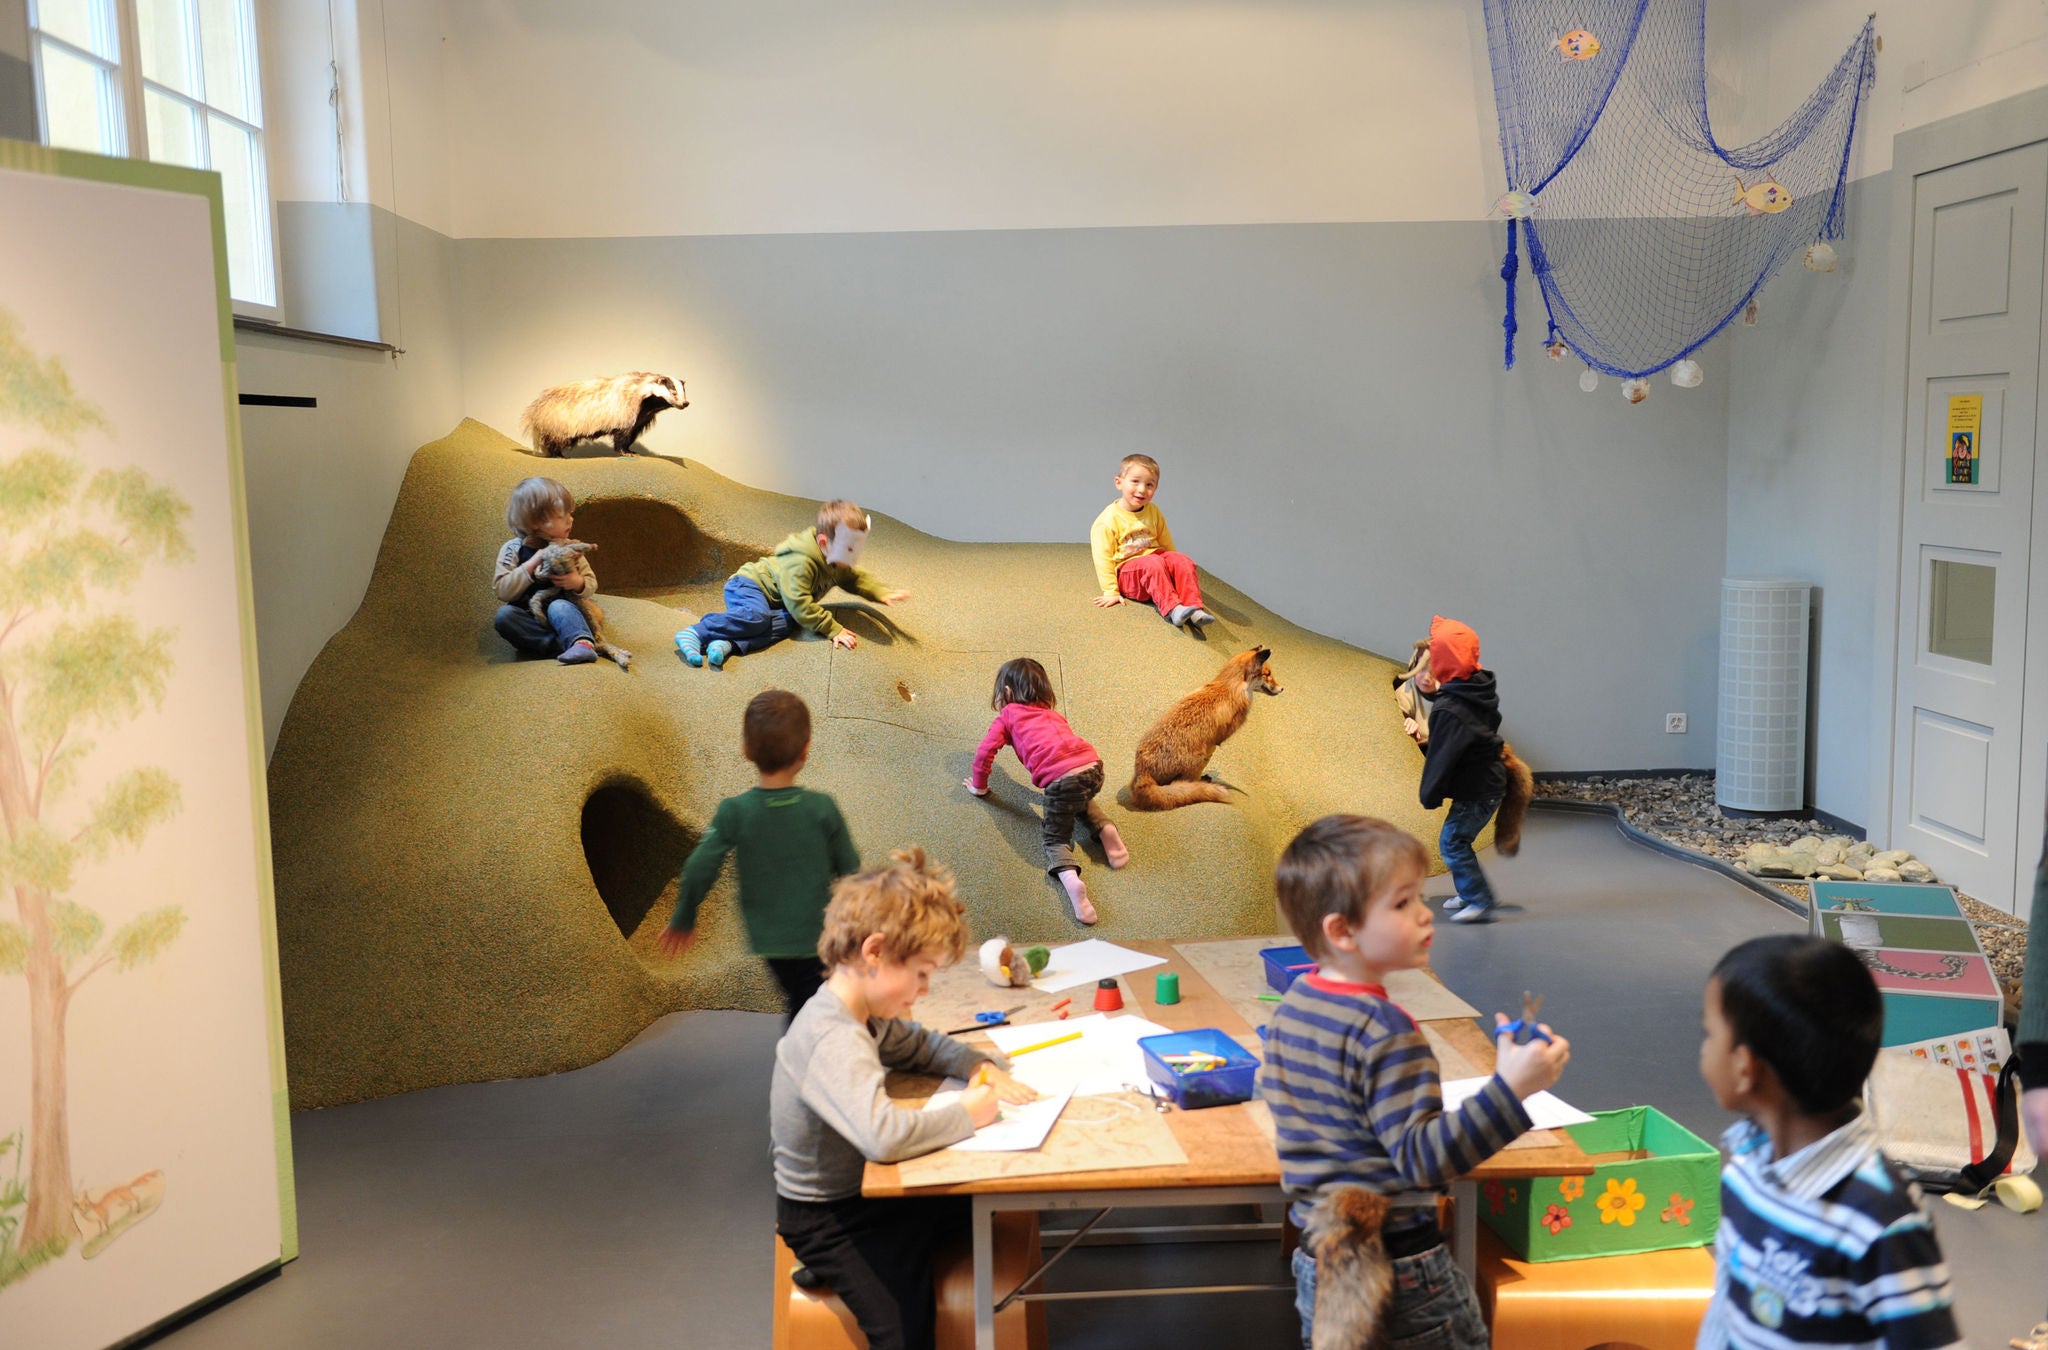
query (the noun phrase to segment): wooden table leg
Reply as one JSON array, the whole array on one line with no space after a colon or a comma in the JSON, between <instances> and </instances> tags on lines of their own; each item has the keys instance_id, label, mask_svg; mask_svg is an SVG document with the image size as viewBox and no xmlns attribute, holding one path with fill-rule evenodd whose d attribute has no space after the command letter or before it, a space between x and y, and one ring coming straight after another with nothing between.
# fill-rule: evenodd
<instances>
[{"instance_id":1,"label":"wooden table leg","mask_svg":"<svg viewBox=\"0 0 2048 1350\"><path fill-rule=\"evenodd\" d=\"M994 1305L994 1285L993 1196L978 1194L972 1198L971 1231L973 1270L973 1301L976 1350L996 1350L996 1338Z\"/></svg>"},{"instance_id":2,"label":"wooden table leg","mask_svg":"<svg viewBox=\"0 0 2048 1350\"><path fill-rule=\"evenodd\" d=\"M1451 1194L1453 1212L1452 1233L1452 1255L1456 1264L1470 1279L1477 1276L1477 1224L1478 1204L1477 1183L1469 1178L1462 1178L1452 1183Z\"/></svg>"}]
</instances>

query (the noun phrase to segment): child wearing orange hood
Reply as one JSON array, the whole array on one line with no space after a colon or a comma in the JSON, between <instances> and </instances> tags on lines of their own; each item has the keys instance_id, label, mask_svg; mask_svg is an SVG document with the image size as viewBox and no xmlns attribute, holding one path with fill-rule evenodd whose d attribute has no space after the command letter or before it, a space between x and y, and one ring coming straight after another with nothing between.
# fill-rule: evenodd
<instances>
[{"instance_id":1,"label":"child wearing orange hood","mask_svg":"<svg viewBox=\"0 0 2048 1350\"><path fill-rule=\"evenodd\" d=\"M1453 923L1489 923L1499 905L1474 852L1473 841L1498 810L1507 785L1499 728L1501 720L1494 673L1481 667L1479 637L1468 625L1438 615L1431 620L1428 671L1417 676L1417 687L1432 700L1419 801L1433 811L1446 797L1452 802L1440 836L1440 851L1457 888L1443 908Z\"/></svg>"}]
</instances>

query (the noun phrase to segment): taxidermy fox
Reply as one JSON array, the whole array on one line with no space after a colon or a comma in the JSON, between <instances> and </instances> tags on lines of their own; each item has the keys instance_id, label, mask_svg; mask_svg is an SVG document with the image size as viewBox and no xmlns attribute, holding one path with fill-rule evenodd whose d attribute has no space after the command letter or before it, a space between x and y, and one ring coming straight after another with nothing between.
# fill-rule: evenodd
<instances>
[{"instance_id":1,"label":"taxidermy fox","mask_svg":"<svg viewBox=\"0 0 2048 1350\"><path fill-rule=\"evenodd\" d=\"M1495 823L1495 846L1503 856L1513 856L1519 852L1522 828L1533 792L1533 772L1503 739L1500 756L1508 778ZM1429 670L1429 642L1425 639L1416 643L1409 668L1392 676L1394 699L1404 719L1404 728L1419 747L1427 747L1430 702L1417 683L1418 677Z\"/></svg>"},{"instance_id":2,"label":"taxidermy fox","mask_svg":"<svg viewBox=\"0 0 2048 1350\"><path fill-rule=\"evenodd\" d=\"M1267 664L1271 649L1255 648L1235 656L1213 680L1179 699L1146 733L1137 746L1135 772L1128 789L1133 807L1144 810L1165 810L1198 802L1228 800L1228 790L1200 777L1215 750L1241 727L1249 711L1252 691L1276 695L1283 690Z\"/></svg>"},{"instance_id":3,"label":"taxidermy fox","mask_svg":"<svg viewBox=\"0 0 2048 1350\"><path fill-rule=\"evenodd\" d=\"M1346 1184L1322 1192L1311 1207L1302 1243L1317 1265L1312 1344L1315 1350L1371 1350L1380 1345L1379 1332L1393 1287L1392 1265L1382 1239L1382 1225L1389 1207L1385 1197L1364 1187Z\"/></svg>"},{"instance_id":4,"label":"taxidermy fox","mask_svg":"<svg viewBox=\"0 0 2048 1350\"><path fill-rule=\"evenodd\" d=\"M602 631L603 612L600 607L580 592L571 593L552 583L537 586L527 603L534 617L546 623L546 606L556 598L567 598L579 608L590 625L593 645L598 653L617 663L622 670L628 669L633 653L607 642ZM538 579L562 576L576 571L578 555L596 550L597 545L571 540L547 545L539 551L533 575Z\"/></svg>"}]
</instances>

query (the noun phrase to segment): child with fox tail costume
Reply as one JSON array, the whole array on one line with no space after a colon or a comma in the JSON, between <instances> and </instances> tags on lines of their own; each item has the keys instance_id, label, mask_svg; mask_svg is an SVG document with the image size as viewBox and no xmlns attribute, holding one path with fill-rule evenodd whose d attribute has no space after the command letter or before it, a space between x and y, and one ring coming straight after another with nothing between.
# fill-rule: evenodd
<instances>
[{"instance_id":1,"label":"child with fox tail costume","mask_svg":"<svg viewBox=\"0 0 2048 1350\"><path fill-rule=\"evenodd\" d=\"M1440 851L1457 889L1444 908L1454 923L1490 922L1499 905L1472 846L1474 839L1499 810L1502 820L1496 837L1504 853L1514 853L1533 784L1527 766L1512 754L1498 733L1501 720L1494 672L1481 668L1479 636L1466 624L1437 615L1431 621L1427 678L1418 677L1418 688L1431 699L1419 796L1423 807L1434 810L1446 797L1452 802L1439 839Z\"/></svg>"}]
</instances>

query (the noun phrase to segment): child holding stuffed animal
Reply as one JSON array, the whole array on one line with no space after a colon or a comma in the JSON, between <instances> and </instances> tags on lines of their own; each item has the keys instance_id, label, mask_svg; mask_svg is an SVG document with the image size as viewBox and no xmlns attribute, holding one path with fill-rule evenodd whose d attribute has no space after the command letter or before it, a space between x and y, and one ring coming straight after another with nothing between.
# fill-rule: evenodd
<instances>
[{"instance_id":1,"label":"child holding stuffed animal","mask_svg":"<svg viewBox=\"0 0 2048 1350\"><path fill-rule=\"evenodd\" d=\"M1055 710L1055 694L1043 664L1026 657L1006 662L997 672L991 704L998 714L975 753L971 775L964 784L976 796L986 796L993 760L1005 744L1011 745L1045 799L1042 838L1049 874L1063 886L1078 921L1091 926L1099 918L1081 878L1072 845L1077 818L1085 818L1102 844L1112 869L1128 864L1128 849L1095 800L1105 782L1100 753L1074 733L1064 716Z\"/></svg>"},{"instance_id":2,"label":"child holding stuffed animal","mask_svg":"<svg viewBox=\"0 0 2048 1350\"><path fill-rule=\"evenodd\" d=\"M752 951L765 960L784 993L788 1018L793 1019L824 979L815 951L833 884L859 869L859 856L836 802L829 795L799 787L795 781L807 762L811 739L811 718L804 700L787 690L767 690L753 697L743 714L742 753L759 771L759 786L720 803L705 834L684 865L675 910L657 942L663 953L676 956L695 941L698 910L718 877L728 854L737 854L740 909Z\"/></svg>"},{"instance_id":3,"label":"child holding stuffed animal","mask_svg":"<svg viewBox=\"0 0 2048 1350\"><path fill-rule=\"evenodd\" d=\"M851 651L860 640L818 602L834 585L886 606L909 599L909 592L892 588L857 566L872 523L870 517L851 501L835 500L822 504L813 530L800 530L785 538L772 554L745 565L728 580L724 589L725 611L710 613L676 635L676 644L686 665L720 668L731 655L758 651L792 636L801 627Z\"/></svg>"},{"instance_id":4,"label":"child holding stuffed animal","mask_svg":"<svg viewBox=\"0 0 2048 1350\"><path fill-rule=\"evenodd\" d=\"M1289 843L1275 871L1276 893L1286 923L1318 967L1294 980L1274 1010L1256 1088L1275 1119L1282 1186L1305 1240L1292 1256L1303 1345L1425 1345L1452 1350L1486 1350L1490 1337L1469 1281L1453 1260L1438 1222L1438 1202L1448 1186L1531 1128L1524 1099L1557 1083L1570 1057L1569 1043L1546 1025L1518 1028L1496 1013L1496 1070L1480 1090L1453 1109L1444 1105L1438 1060L1414 1020L1387 995L1387 974L1428 966L1434 919L1420 892L1427 860L1419 841L1382 819L1332 814L1310 824ZM1344 1217L1363 1189L1386 1203L1376 1238ZM1379 1268L1366 1280L1366 1256Z\"/></svg>"},{"instance_id":5,"label":"child holding stuffed animal","mask_svg":"<svg viewBox=\"0 0 2048 1350\"><path fill-rule=\"evenodd\" d=\"M771 1083L770 1122L778 1233L804 1267L795 1279L807 1288L822 1284L840 1297L873 1348L930 1350L934 1342L933 1248L944 1233L967 1226L966 1198L868 1198L861 1193L866 1162L896 1163L963 1141L998 1117L1000 1102L1027 1103L1038 1094L1008 1076L1008 1060L907 1020L934 973L960 959L968 939L964 911L949 874L914 847L835 885L816 952L831 972L777 1045ZM971 1084L957 1100L943 1106L897 1105L884 1090L890 1070L957 1077Z\"/></svg>"},{"instance_id":6,"label":"child holding stuffed animal","mask_svg":"<svg viewBox=\"0 0 2048 1350\"><path fill-rule=\"evenodd\" d=\"M1437 615L1432 618L1429 641L1429 671L1416 677L1417 689L1430 700L1419 797L1424 808L1433 810L1447 797L1452 802L1439 839L1440 852L1457 889L1444 908L1453 923L1490 923L1498 904L1472 843L1500 807L1508 785L1508 770L1503 761L1499 706L1494 673L1481 667L1478 634L1466 624Z\"/></svg>"},{"instance_id":7,"label":"child holding stuffed animal","mask_svg":"<svg viewBox=\"0 0 2048 1350\"><path fill-rule=\"evenodd\" d=\"M1120 495L1097 518L1091 528L1091 545L1101 591L1093 603L1100 607L1114 607L1126 599L1151 602L1173 626L1201 628L1214 621L1204 607L1194 564L1187 556L1174 550L1172 536L1158 507L1151 501L1159 484L1159 467L1155 459L1138 453L1125 456L1113 481Z\"/></svg>"},{"instance_id":8,"label":"child holding stuffed animal","mask_svg":"<svg viewBox=\"0 0 2048 1350\"><path fill-rule=\"evenodd\" d=\"M563 664L592 663L598 655L589 622L580 606L566 595L556 597L546 605L546 620L536 617L524 602L538 586L555 586L568 593L595 595L598 582L585 556L577 555L575 571L545 578L535 576L542 549L569 540L573 526L574 497L564 485L547 477L529 477L513 488L506 510L506 521L514 536L502 546L496 560L493 588L501 603L494 620L495 631L522 654L540 657L553 656Z\"/></svg>"}]
</instances>

